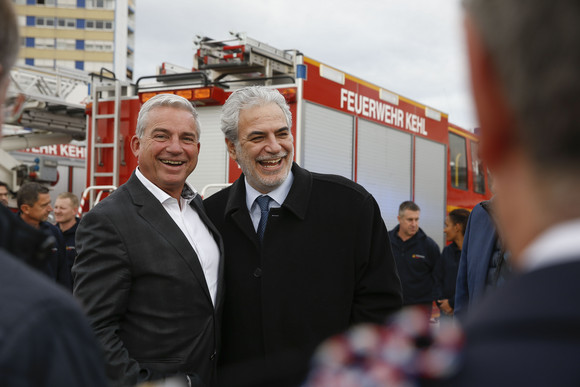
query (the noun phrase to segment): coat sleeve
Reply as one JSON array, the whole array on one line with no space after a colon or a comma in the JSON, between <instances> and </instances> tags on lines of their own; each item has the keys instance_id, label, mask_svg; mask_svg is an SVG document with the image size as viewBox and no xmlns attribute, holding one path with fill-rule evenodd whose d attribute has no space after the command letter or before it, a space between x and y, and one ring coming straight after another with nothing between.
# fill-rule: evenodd
<instances>
[{"instance_id":1,"label":"coat sleeve","mask_svg":"<svg viewBox=\"0 0 580 387\"><path fill-rule=\"evenodd\" d=\"M358 217L358 225L357 230L359 251L357 251L356 274L356 288L353 303L351 318L351 324L366 322L383 323L387 317L402 307L402 293L401 284L392 252L388 233L377 203L370 194L364 201L362 211Z\"/></svg>"},{"instance_id":2,"label":"coat sleeve","mask_svg":"<svg viewBox=\"0 0 580 387\"><path fill-rule=\"evenodd\" d=\"M72 293L72 276L71 271L68 265L66 253L66 246L64 238L59 230L55 230L57 231L55 237L56 237L57 253L57 276L56 280L67 289Z\"/></svg>"},{"instance_id":3,"label":"coat sleeve","mask_svg":"<svg viewBox=\"0 0 580 387\"><path fill-rule=\"evenodd\" d=\"M434 272L434 294L433 296L435 300L444 299L444 289L445 267L447 253L448 247L447 245L443 250L443 251L435 265Z\"/></svg>"},{"instance_id":4,"label":"coat sleeve","mask_svg":"<svg viewBox=\"0 0 580 387\"><path fill-rule=\"evenodd\" d=\"M129 294L131 290L131 268L127 250L122 237L113 220L103 213L97 207L83 216L76 234L76 243L78 255L72 270L74 283L74 295L82 302L97 337L100 341L104 351L107 375L116 385L137 385L140 368L138 362L130 357L127 349L118 334L120 330L120 322L123 318L128 305Z\"/></svg>"},{"instance_id":5,"label":"coat sleeve","mask_svg":"<svg viewBox=\"0 0 580 387\"><path fill-rule=\"evenodd\" d=\"M466 313L468 307L470 295L467 280L468 275L467 270L467 259L469 248L469 243L471 232L471 227L472 215L470 215L465 231L463 244L460 259L456 282L455 300L454 311L454 315L460 317Z\"/></svg>"},{"instance_id":6,"label":"coat sleeve","mask_svg":"<svg viewBox=\"0 0 580 387\"><path fill-rule=\"evenodd\" d=\"M442 263L441 255L439 247L435 241L428 237L428 258L430 262L431 268L431 274L433 286L432 291L432 300L437 300L439 296L437 288L437 272L438 268Z\"/></svg>"}]
</instances>

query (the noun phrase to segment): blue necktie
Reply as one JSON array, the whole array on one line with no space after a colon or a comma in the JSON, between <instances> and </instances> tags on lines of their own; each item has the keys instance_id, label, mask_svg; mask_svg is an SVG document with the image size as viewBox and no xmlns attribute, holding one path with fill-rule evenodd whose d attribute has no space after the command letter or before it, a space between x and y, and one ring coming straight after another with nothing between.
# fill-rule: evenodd
<instances>
[{"instance_id":1,"label":"blue necktie","mask_svg":"<svg viewBox=\"0 0 580 387\"><path fill-rule=\"evenodd\" d=\"M256 201L261 211L261 215L258 226L257 230L257 234L260 241L261 242L263 238L266 225L268 218L270 197L266 195L263 195L256 198Z\"/></svg>"}]
</instances>

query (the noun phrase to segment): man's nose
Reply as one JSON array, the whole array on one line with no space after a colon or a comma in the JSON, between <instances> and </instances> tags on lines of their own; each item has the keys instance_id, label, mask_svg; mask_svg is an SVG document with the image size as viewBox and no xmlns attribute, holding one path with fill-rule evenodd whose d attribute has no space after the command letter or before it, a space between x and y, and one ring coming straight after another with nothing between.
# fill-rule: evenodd
<instances>
[{"instance_id":1,"label":"man's nose","mask_svg":"<svg viewBox=\"0 0 580 387\"><path fill-rule=\"evenodd\" d=\"M171 152L176 153L182 152L182 148L180 139L175 136L172 136L167 142L167 144L166 149Z\"/></svg>"},{"instance_id":2,"label":"man's nose","mask_svg":"<svg viewBox=\"0 0 580 387\"><path fill-rule=\"evenodd\" d=\"M279 142L277 137L273 134L270 134L266 139L266 150L270 153L279 153L282 149L282 147Z\"/></svg>"}]
</instances>

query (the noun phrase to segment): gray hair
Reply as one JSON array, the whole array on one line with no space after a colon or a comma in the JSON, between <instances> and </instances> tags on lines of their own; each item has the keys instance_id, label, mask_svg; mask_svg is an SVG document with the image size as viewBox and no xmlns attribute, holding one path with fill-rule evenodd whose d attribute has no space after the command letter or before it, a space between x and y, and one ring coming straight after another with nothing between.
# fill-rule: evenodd
<instances>
[{"instance_id":1,"label":"gray hair","mask_svg":"<svg viewBox=\"0 0 580 387\"><path fill-rule=\"evenodd\" d=\"M263 106L272 103L278 104L285 116L289 131L292 125L292 119L289 107L285 99L280 92L276 89L260 86L252 86L237 90L233 92L223 106L221 116L221 129L227 139L229 139L232 143L237 144L238 140L238 133L239 115L240 111L246 109L257 106Z\"/></svg>"},{"instance_id":2,"label":"gray hair","mask_svg":"<svg viewBox=\"0 0 580 387\"><path fill-rule=\"evenodd\" d=\"M0 64L2 68L0 70L0 82L3 82L8 76L10 70L16 61L19 47L19 35L17 21L12 4L12 0L0 0Z\"/></svg>"},{"instance_id":3,"label":"gray hair","mask_svg":"<svg viewBox=\"0 0 580 387\"><path fill-rule=\"evenodd\" d=\"M190 112L195 121L197 136L197 140L200 141L201 128L198 116L198 113L192 103L183 97L173 94L158 94L145 102L140 109L137 121L136 130L136 137L141 138L144 136L147 125L148 115L151 110L157 107L170 107Z\"/></svg>"},{"instance_id":4,"label":"gray hair","mask_svg":"<svg viewBox=\"0 0 580 387\"><path fill-rule=\"evenodd\" d=\"M405 201L400 204L399 209L399 216L403 216L404 212L407 210L415 212L420 211L420 208L415 202L411 201Z\"/></svg>"},{"instance_id":5,"label":"gray hair","mask_svg":"<svg viewBox=\"0 0 580 387\"><path fill-rule=\"evenodd\" d=\"M580 165L580 79L580 2L576 0L529 0L525 1L509 0L463 0L466 10L480 34L502 83L504 93L517 121L517 135L538 169L577 171Z\"/></svg>"}]
</instances>

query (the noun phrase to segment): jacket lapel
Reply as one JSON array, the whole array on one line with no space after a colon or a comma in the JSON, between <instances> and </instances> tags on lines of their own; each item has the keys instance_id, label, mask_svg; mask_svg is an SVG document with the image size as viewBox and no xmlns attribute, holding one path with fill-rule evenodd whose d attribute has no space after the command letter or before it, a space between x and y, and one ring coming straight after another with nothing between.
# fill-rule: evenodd
<instances>
[{"instance_id":1,"label":"jacket lapel","mask_svg":"<svg viewBox=\"0 0 580 387\"><path fill-rule=\"evenodd\" d=\"M210 303L212 302L205 276L197 255L187 239L183 234L181 230L171 218L162 205L141 183L133 172L133 174L127 183L127 188L131 195L135 205L139 207L138 212L156 231L160 237L168 241L175 249L179 254L180 258L183 259L192 272L204 291Z\"/></svg>"},{"instance_id":2,"label":"jacket lapel","mask_svg":"<svg viewBox=\"0 0 580 387\"><path fill-rule=\"evenodd\" d=\"M226 217L230 216L238 228L254 243L255 247L259 249L260 245L258 237L254 229L246 203L246 192L244 180L244 175L242 175L232 184L225 210L225 215Z\"/></svg>"}]
</instances>

